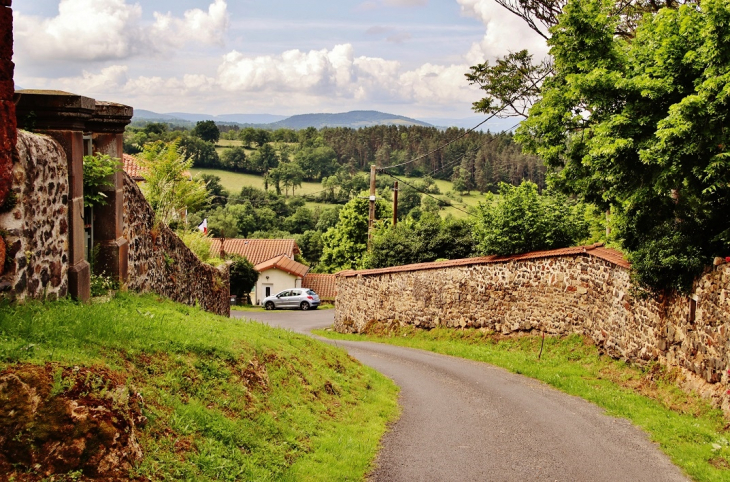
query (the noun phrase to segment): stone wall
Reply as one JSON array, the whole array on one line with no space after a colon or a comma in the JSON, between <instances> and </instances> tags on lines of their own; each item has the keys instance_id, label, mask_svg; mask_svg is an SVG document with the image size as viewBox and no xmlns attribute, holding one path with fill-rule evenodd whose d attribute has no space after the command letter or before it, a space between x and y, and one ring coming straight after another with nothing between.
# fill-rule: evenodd
<instances>
[{"instance_id":1,"label":"stone wall","mask_svg":"<svg viewBox=\"0 0 730 482\"><path fill-rule=\"evenodd\" d=\"M481 258L357 272L343 272L338 276L335 327L339 332L365 332L377 325L412 325L427 329L436 327L483 328L506 334L538 330L557 335L579 333L591 337L602 351L614 357L640 363L656 361L681 370L683 382L728 411L730 398L726 392L730 378L727 371L730 366L730 265L725 264L708 270L696 283L691 297L676 296L658 300L633 297L628 264L604 248L584 247L510 258Z\"/></svg>"},{"instance_id":2,"label":"stone wall","mask_svg":"<svg viewBox=\"0 0 730 482\"><path fill-rule=\"evenodd\" d=\"M67 276L68 264L68 226L67 215L68 193L68 178L66 156L60 145L53 138L19 131L17 144L18 162L14 164L12 172L12 192L16 201L13 209L0 215L0 232L7 246L7 258L0 271L0 292L17 299L28 297L54 299L67 296L68 288Z\"/></svg>"},{"instance_id":3,"label":"stone wall","mask_svg":"<svg viewBox=\"0 0 730 482\"><path fill-rule=\"evenodd\" d=\"M12 203L5 202L13 200L7 198L12 189L12 171L15 155L16 135L16 122L14 98L14 65L12 61L13 51L13 14L11 8L11 0L0 0L0 213L6 212L11 207ZM6 247L4 239L0 236L0 274L1 276L5 260Z\"/></svg>"},{"instance_id":4,"label":"stone wall","mask_svg":"<svg viewBox=\"0 0 730 482\"><path fill-rule=\"evenodd\" d=\"M163 225L154 225L154 212L137 185L128 175L124 172L124 205L123 216L124 236L129 242L128 272L129 276L128 288L136 291L157 293L178 302L199 306L205 310L225 316L230 316L230 296L229 269L227 265L216 268L200 261L194 253L190 251L171 229Z\"/></svg>"}]
</instances>

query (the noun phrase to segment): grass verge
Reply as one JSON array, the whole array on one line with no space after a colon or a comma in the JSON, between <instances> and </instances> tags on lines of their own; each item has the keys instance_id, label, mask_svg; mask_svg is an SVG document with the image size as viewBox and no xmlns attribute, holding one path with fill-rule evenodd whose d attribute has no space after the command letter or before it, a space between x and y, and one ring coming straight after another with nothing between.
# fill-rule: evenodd
<instances>
[{"instance_id":1,"label":"grass verge","mask_svg":"<svg viewBox=\"0 0 730 482\"><path fill-rule=\"evenodd\" d=\"M59 374L90 366L124 377L131 391L143 395L142 411L148 421L137 435L144 455L129 476L153 480L361 480L369 469L387 424L397 416L397 388L390 380L352 360L345 352L303 336L250 321L223 318L153 296L122 294L105 304L81 305L67 301L0 306L0 373L23 366L53 365ZM64 379L54 384L53 396L66 397ZM27 480L34 470L26 468L19 478Z\"/></svg>"},{"instance_id":2,"label":"grass verge","mask_svg":"<svg viewBox=\"0 0 730 482\"><path fill-rule=\"evenodd\" d=\"M643 368L630 365L599 354L598 350L589 340L577 335L562 338L546 337L541 360L537 360L542 338L535 336L505 337L477 329L471 330L436 329L428 331L406 327L383 333L368 335L346 335L320 330L316 334L332 339L372 341L420 349L488 363L505 368L512 372L540 380L564 392L581 397L605 409L609 415L627 419L647 432L675 464L696 481L730 481L730 448L727 421L720 410L712 408L706 401L682 391L675 383L680 373L666 370L656 363Z\"/></svg>"}]
</instances>

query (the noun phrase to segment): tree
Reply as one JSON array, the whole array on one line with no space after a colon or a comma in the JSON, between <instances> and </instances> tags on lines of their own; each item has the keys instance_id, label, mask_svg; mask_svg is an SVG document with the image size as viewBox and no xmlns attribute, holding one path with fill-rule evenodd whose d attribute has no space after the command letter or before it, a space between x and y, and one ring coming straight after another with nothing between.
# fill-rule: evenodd
<instances>
[{"instance_id":1,"label":"tree","mask_svg":"<svg viewBox=\"0 0 730 482\"><path fill-rule=\"evenodd\" d=\"M367 268L379 268L434 261L438 259L457 259L471 257L475 251L475 244L468 221L451 219L443 220L438 214L426 213L418 221L410 219L398 224L396 227L384 226L376 232L373 238L371 251L365 259L363 265Z\"/></svg>"},{"instance_id":2,"label":"tree","mask_svg":"<svg viewBox=\"0 0 730 482\"><path fill-rule=\"evenodd\" d=\"M236 295L238 300L245 299L247 304L250 304L249 294L254 288L259 277L259 273L254 268L253 264L244 257L234 255L230 258L232 262L230 269L230 289L231 295Z\"/></svg>"},{"instance_id":3,"label":"tree","mask_svg":"<svg viewBox=\"0 0 730 482\"><path fill-rule=\"evenodd\" d=\"M295 163L302 167L304 178L311 181L320 181L324 177L329 176L337 171L336 153L331 147L325 146L319 147L305 147L298 151L294 156Z\"/></svg>"},{"instance_id":4,"label":"tree","mask_svg":"<svg viewBox=\"0 0 730 482\"><path fill-rule=\"evenodd\" d=\"M228 191L221 185L221 177L210 174L201 174L200 179L205 183L210 203L212 207L221 206L225 206L227 203L229 195Z\"/></svg>"},{"instance_id":5,"label":"tree","mask_svg":"<svg viewBox=\"0 0 730 482\"><path fill-rule=\"evenodd\" d=\"M540 195L535 184L524 181L518 188L505 183L500 184L499 198L488 192L485 202L479 204L473 220L473 235L480 253L484 255L509 255L541 250L555 249L571 246L589 236L588 225L585 219L585 211L582 205L569 203L566 197L561 195Z\"/></svg>"},{"instance_id":6,"label":"tree","mask_svg":"<svg viewBox=\"0 0 730 482\"><path fill-rule=\"evenodd\" d=\"M220 167L220 160L214 145L210 142L205 141L197 137L191 136L185 136L179 139L179 148L184 151L186 157L191 159L193 167Z\"/></svg>"},{"instance_id":7,"label":"tree","mask_svg":"<svg viewBox=\"0 0 730 482\"><path fill-rule=\"evenodd\" d=\"M153 143L148 143L138 157L145 181L142 185L142 190L147 200L155 211L157 220L166 224L183 219L187 211L193 212L202 208L208 204L209 200L205 183L200 179L190 179L188 172L192 166L192 162L179 147L179 142L165 143L161 141Z\"/></svg>"},{"instance_id":8,"label":"tree","mask_svg":"<svg viewBox=\"0 0 730 482\"><path fill-rule=\"evenodd\" d=\"M368 199L356 198L348 202L339 213L339 220L336 226L328 230L323 236L323 250L321 259L317 271L331 273L345 269L357 269L363 266L363 259L367 250L369 203ZM391 214L390 206L381 200L376 203L376 219L390 219Z\"/></svg>"},{"instance_id":9,"label":"tree","mask_svg":"<svg viewBox=\"0 0 730 482\"><path fill-rule=\"evenodd\" d=\"M247 164L247 158L244 147L235 147L224 150L221 159L221 163L225 168L233 170L234 172L238 172L246 170Z\"/></svg>"},{"instance_id":10,"label":"tree","mask_svg":"<svg viewBox=\"0 0 730 482\"><path fill-rule=\"evenodd\" d=\"M219 129L215 122L210 120L196 122L196 125L191 132L192 135L201 139L207 142L215 143L219 140L221 134Z\"/></svg>"},{"instance_id":11,"label":"tree","mask_svg":"<svg viewBox=\"0 0 730 482\"><path fill-rule=\"evenodd\" d=\"M612 209L623 246L629 253L637 279L643 285L660 289L690 290L693 279L714 256L724 254L730 246L730 158L728 154L730 110L726 90L730 82L730 7L721 0L707 0L698 5L686 5L645 16L628 39L614 34L621 26L622 18L613 15L612 6L596 1L568 2L549 40L556 73L543 86L541 99L530 109L530 117L518 128L517 137L526 149L542 157L554 173L555 185L564 192L574 194L605 209Z\"/></svg>"},{"instance_id":12,"label":"tree","mask_svg":"<svg viewBox=\"0 0 730 482\"><path fill-rule=\"evenodd\" d=\"M258 172L268 174L270 170L277 167L279 163L279 158L276 152L272 146L268 144L265 144L252 155L250 161L253 168Z\"/></svg>"},{"instance_id":13,"label":"tree","mask_svg":"<svg viewBox=\"0 0 730 482\"><path fill-rule=\"evenodd\" d=\"M280 182L284 187L286 196L288 197L288 191L290 187L292 191L293 196L295 186L301 186L303 180L304 174L300 166L296 163L290 162L292 163L281 163L274 169L270 170L270 175L276 184L277 188L277 193L279 193L278 187Z\"/></svg>"}]
</instances>

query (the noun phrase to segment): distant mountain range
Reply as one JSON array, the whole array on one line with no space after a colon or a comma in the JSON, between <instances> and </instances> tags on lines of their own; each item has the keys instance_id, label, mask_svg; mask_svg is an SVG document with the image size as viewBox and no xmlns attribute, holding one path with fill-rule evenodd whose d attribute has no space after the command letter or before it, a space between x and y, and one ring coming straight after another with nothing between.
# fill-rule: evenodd
<instances>
[{"instance_id":1,"label":"distant mountain range","mask_svg":"<svg viewBox=\"0 0 730 482\"><path fill-rule=\"evenodd\" d=\"M426 118L420 120L398 115L374 111L353 111L345 113L330 114L326 113L297 115L289 117L269 114L236 114L220 115L198 114L175 112L162 114L142 109L135 109L133 121L142 121L169 122L185 125L205 120L211 120L220 123L271 128L286 128L298 130L313 127L319 129L323 127L346 127L354 129L379 125L394 125L434 127L442 128L455 127L468 129L473 127L486 118L477 116L459 119L441 118ZM516 123L515 119L500 119L494 118L481 126L479 130L497 132L504 131L514 127Z\"/></svg>"}]
</instances>

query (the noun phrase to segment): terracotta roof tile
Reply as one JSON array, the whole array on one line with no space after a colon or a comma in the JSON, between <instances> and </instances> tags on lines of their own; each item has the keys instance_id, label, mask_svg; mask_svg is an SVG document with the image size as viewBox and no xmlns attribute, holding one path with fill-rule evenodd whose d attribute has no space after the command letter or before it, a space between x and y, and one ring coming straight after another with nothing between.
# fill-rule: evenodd
<instances>
[{"instance_id":1,"label":"terracotta roof tile","mask_svg":"<svg viewBox=\"0 0 730 482\"><path fill-rule=\"evenodd\" d=\"M567 256L573 256L585 254L597 257L616 265L628 269L630 264L621 253L613 249L603 247L602 242L594 245L566 248L544 251L539 251L508 256L493 256L470 258L437 262L425 263L357 271L353 270L341 271L336 275L344 277L375 275L402 272L406 272L449 267L509 262L533 259Z\"/></svg>"},{"instance_id":2,"label":"terracotta roof tile","mask_svg":"<svg viewBox=\"0 0 730 482\"><path fill-rule=\"evenodd\" d=\"M294 239L240 239L226 238L224 242L223 251L228 254L235 254L247 258L252 264L256 265L281 255L284 255L293 260L295 255L300 253L299 248ZM221 238L212 238L211 251L212 256L217 257L220 255L221 247Z\"/></svg>"},{"instance_id":3,"label":"terracotta roof tile","mask_svg":"<svg viewBox=\"0 0 730 482\"><path fill-rule=\"evenodd\" d=\"M144 178L142 176L142 170L137 160L134 156L127 154L123 154L122 162L123 164L123 170L136 182L144 181Z\"/></svg>"},{"instance_id":4,"label":"terracotta roof tile","mask_svg":"<svg viewBox=\"0 0 730 482\"><path fill-rule=\"evenodd\" d=\"M309 270L309 267L297 262L285 255L281 255L263 262L254 266L254 269L260 273L272 269L278 269L299 277L304 277Z\"/></svg>"},{"instance_id":5,"label":"terracotta roof tile","mask_svg":"<svg viewBox=\"0 0 730 482\"><path fill-rule=\"evenodd\" d=\"M336 275L332 274L307 274L302 283L302 287L310 289L316 292L319 296L321 300L332 301L336 299Z\"/></svg>"}]
</instances>

